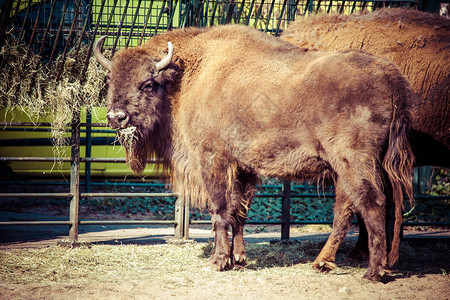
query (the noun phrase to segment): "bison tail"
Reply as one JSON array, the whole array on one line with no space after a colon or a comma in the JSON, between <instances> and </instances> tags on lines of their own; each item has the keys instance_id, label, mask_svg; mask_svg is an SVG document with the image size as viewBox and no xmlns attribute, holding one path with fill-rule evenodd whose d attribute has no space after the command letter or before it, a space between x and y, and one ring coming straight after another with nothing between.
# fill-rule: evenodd
<instances>
[{"instance_id":1,"label":"bison tail","mask_svg":"<svg viewBox=\"0 0 450 300\"><path fill-rule=\"evenodd\" d=\"M391 267L398 259L398 251L400 243L400 235L402 222L403 200L403 191L405 191L413 208L414 201L413 197L412 178L412 173L414 158L408 139L408 133L411 116L408 107L399 103L394 103L393 108L393 117L390 126L389 140L386 154L383 163L383 167L387 174L392 187L392 192L393 202L395 209L395 218L392 245L388 258L388 263ZM404 93L401 98L405 99Z\"/></svg>"}]
</instances>

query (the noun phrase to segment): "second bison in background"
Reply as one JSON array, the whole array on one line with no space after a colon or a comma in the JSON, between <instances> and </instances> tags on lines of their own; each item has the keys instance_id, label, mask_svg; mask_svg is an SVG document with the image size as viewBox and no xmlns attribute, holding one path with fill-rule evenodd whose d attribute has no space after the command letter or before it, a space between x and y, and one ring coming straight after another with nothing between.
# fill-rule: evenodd
<instances>
[{"instance_id":1,"label":"second bison in background","mask_svg":"<svg viewBox=\"0 0 450 300\"><path fill-rule=\"evenodd\" d=\"M361 15L341 15L321 14L304 18L300 18L292 22L280 38L297 46L330 51L344 51L352 49L361 50L390 60L395 63L410 82L412 89L419 96L412 98L412 128L410 136L410 141L417 165L432 165L446 167L450 167L450 104L449 100L450 78L450 20L438 15L409 9L395 8L385 8ZM357 245L349 256L364 261L367 257L367 232L359 219L361 227Z\"/></svg>"},{"instance_id":2,"label":"second bison in background","mask_svg":"<svg viewBox=\"0 0 450 300\"><path fill-rule=\"evenodd\" d=\"M370 263L364 278L380 280L386 268L398 259L398 243L392 249L388 258L385 240L385 188L392 189L396 206L396 235L400 232L403 190L412 196L411 175L413 158L407 137L410 120L410 106L412 94L407 81L393 64L374 56L356 51L342 53L313 51L306 51L281 40L245 26L225 26L206 29L193 28L168 32L154 37L140 47L119 50L110 61L101 54L99 42L95 48L96 58L110 71L108 82L108 122L116 130L126 150L128 163L135 172L142 172L148 158L156 154L163 159L170 171L174 191L195 205L204 207L208 201L215 234L215 243L210 265L217 270L229 269L234 265L245 265L246 255L243 236L243 227L258 176L305 180L333 180L336 187L335 215L345 222L335 224L329 240L315 262L315 266L326 269L334 264L329 255L342 241L348 229L349 220L355 211L361 214L369 232ZM228 234L230 226L233 234L231 249Z\"/></svg>"},{"instance_id":3,"label":"second bison in background","mask_svg":"<svg viewBox=\"0 0 450 300\"><path fill-rule=\"evenodd\" d=\"M446 167L450 167L450 104L449 100L450 78L450 20L438 15L409 9L395 8L387 8L361 15L341 15L321 14L304 18L300 18L290 24L286 31L281 35L282 39L300 47L330 51L344 51L352 49L361 50L368 53L388 59L395 63L410 82L412 89L418 96L412 104L413 114L411 137L410 141L416 160L416 165L432 165Z\"/></svg>"}]
</instances>

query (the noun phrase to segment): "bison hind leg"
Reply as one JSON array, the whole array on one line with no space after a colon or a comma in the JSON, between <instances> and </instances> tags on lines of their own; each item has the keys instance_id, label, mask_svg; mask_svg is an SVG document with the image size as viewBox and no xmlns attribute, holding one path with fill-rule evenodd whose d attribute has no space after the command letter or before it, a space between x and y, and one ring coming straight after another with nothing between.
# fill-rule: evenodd
<instances>
[{"instance_id":1,"label":"bison hind leg","mask_svg":"<svg viewBox=\"0 0 450 300\"><path fill-rule=\"evenodd\" d=\"M313 268L319 271L328 272L336 268L336 254L340 245L343 241L351 225L351 223L354 213L354 208L352 203L342 190L339 184L336 184L336 203L334 207L334 217L332 231L326 243L312 265Z\"/></svg>"},{"instance_id":2,"label":"bison hind leg","mask_svg":"<svg viewBox=\"0 0 450 300\"><path fill-rule=\"evenodd\" d=\"M348 253L346 261L349 262L363 262L367 264L369 260L368 236L367 230L364 223L363 219L358 214L357 217L358 222L359 230L358 238L356 243L352 250Z\"/></svg>"},{"instance_id":3,"label":"bison hind leg","mask_svg":"<svg viewBox=\"0 0 450 300\"><path fill-rule=\"evenodd\" d=\"M386 198L384 194L379 191L382 189L377 189L367 180L362 179L363 185L366 189L362 194L361 200L356 202L356 207L364 221L368 234L369 262L368 270L367 271L363 278L375 281L381 281L381 279L387 272L387 249L385 225L386 202Z\"/></svg>"}]
</instances>

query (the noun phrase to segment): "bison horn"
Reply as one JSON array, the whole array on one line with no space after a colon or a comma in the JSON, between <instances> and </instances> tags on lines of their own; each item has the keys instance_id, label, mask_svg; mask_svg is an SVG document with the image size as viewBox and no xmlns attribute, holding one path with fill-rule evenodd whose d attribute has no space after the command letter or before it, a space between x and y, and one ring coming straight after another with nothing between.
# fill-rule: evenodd
<instances>
[{"instance_id":1,"label":"bison horn","mask_svg":"<svg viewBox=\"0 0 450 300\"><path fill-rule=\"evenodd\" d=\"M163 58L160 62L156 63L156 71L159 71L164 69L168 67L171 62L173 55L173 46L171 42L169 40L168 45L168 52L167 56Z\"/></svg>"},{"instance_id":2,"label":"bison horn","mask_svg":"<svg viewBox=\"0 0 450 300\"><path fill-rule=\"evenodd\" d=\"M107 36L106 35L101 37L95 42L94 49L93 48L94 55L100 64L108 70L111 71L111 63L103 54L101 50L103 43Z\"/></svg>"}]
</instances>

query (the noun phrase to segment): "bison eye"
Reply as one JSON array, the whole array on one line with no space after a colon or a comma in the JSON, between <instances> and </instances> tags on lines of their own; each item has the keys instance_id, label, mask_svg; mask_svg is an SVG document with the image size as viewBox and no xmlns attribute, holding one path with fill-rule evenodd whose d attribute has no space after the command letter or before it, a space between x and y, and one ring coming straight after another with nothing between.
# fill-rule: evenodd
<instances>
[{"instance_id":1,"label":"bison eye","mask_svg":"<svg viewBox=\"0 0 450 300\"><path fill-rule=\"evenodd\" d=\"M157 84L152 78L141 83L139 89L144 92L151 92L157 89Z\"/></svg>"}]
</instances>

